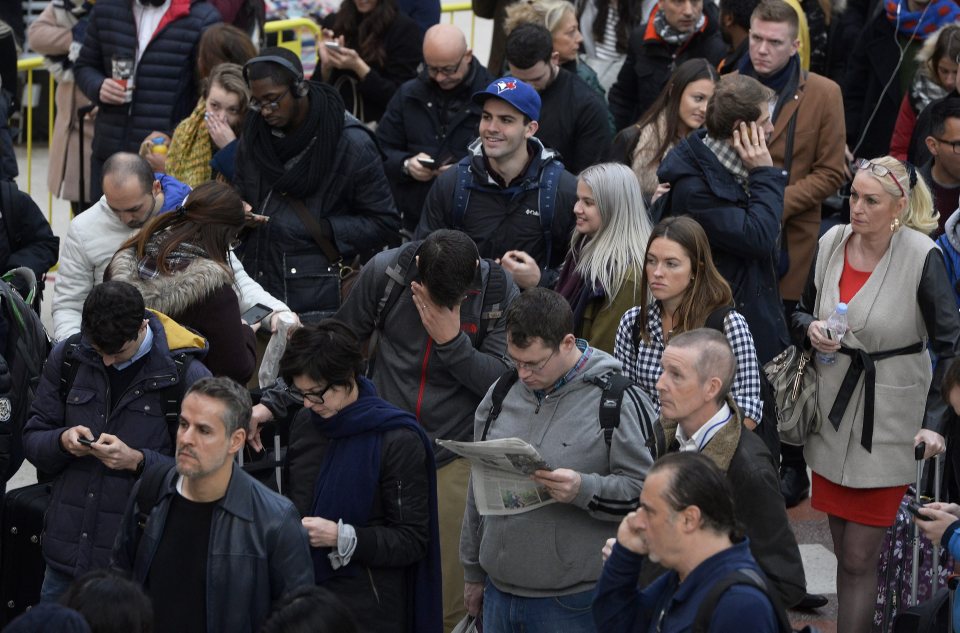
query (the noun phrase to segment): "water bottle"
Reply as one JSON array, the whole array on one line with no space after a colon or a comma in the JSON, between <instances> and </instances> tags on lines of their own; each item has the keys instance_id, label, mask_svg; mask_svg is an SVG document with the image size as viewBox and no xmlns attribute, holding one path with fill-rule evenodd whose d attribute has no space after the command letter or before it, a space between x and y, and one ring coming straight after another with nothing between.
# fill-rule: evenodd
<instances>
[{"instance_id":1,"label":"water bottle","mask_svg":"<svg viewBox=\"0 0 960 633\"><path fill-rule=\"evenodd\" d=\"M296 325L293 316L289 313L281 313L278 318L277 329L272 335L265 350L258 375L259 386L264 389L273 385L277 378L280 360L286 348L288 334Z\"/></svg>"},{"instance_id":2,"label":"water bottle","mask_svg":"<svg viewBox=\"0 0 960 633\"><path fill-rule=\"evenodd\" d=\"M847 304L840 302L827 321L827 330L826 335L833 340L839 343L848 328L847 319ZM836 363L836 353L828 353L816 352L817 360L821 363L827 365L832 365Z\"/></svg>"}]
</instances>

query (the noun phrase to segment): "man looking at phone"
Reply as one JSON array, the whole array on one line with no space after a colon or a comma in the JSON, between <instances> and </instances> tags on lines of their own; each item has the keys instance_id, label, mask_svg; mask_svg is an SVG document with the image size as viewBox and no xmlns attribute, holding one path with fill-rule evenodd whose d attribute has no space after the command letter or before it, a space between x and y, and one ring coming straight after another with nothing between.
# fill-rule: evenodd
<instances>
[{"instance_id":1,"label":"man looking at phone","mask_svg":"<svg viewBox=\"0 0 960 633\"><path fill-rule=\"evenodd\" d=\"M416 235L419 240L440 227L462 230L476 242L481 258L499 259L510 250L525 251L542 270L540 287L552 287L559 276L558 269L565 257L575 221L573 207L576 200L576 178L565 170L556 153L546 147L534 136L538 128L541 100L533 87L513 77L504 77L489 84L486 89L473 95L473 101L481 106L480 137L471 144L467 155L459 163L436 178L426 200Z\"/></svg>"},{"instance_id":2,"label":"man looking at phone","mask_svg":"<svg viewBox=\"0 0 960 633\"><path fill-rule=\"evenodd\" d=\"M709 240L715 265L731 287L736 304L735 309L745 317L752 333L759 363L766 363L786 347L789 341L786 323L780 298L776 268L779 257L778 242L786 181L785 171L775 167L766 144L772 130L770 101L775 93L754 79L740 75L725 75L720 80L706 111L706 130L696 131L680 142L664 159L658 171L658 181L671 184L663 215L687 214L701 224Z\"/></svg>"},{"instance_id":3,"label":"man looking at phone","mask_svg":"<svg viewBox=\"0 0 960 633\"><path fill-rule=\"evenodd\" d=\"M481 111L480 106L471 101L472 94L483 90L492 79L486 69L473 55L461 30L452 24L438 24L429 28L424 36L423 51L424 62L418 77L404 83L390 101L377 127L377 137L386 156L385 170L403 219L403 228L411 233L416 229L424 202L435 178L466 155L469 143L476 137Z\"/></svg>"},{"instance_id":4,"label":"man looking at phone","mask_svg":"<svg viewBox=\"0 0 960 633\"><path fill-rule=\"evenodd\" d=\"M56 475L42 545L46 568L41 597L43 601L57 601L74 579L90 570L107 567L122 513L133 485L146 467L172 461L177 404L171 412L171 402L178 402L187 386L210 373L201 362L194 362L205 352L206 340L169 319L145 310L142 295L130 284L112 280L94 287L84 302L80 341L61 341L48 357L23 435L24 455L40 471Z\"/></svg>"}]
</instances>

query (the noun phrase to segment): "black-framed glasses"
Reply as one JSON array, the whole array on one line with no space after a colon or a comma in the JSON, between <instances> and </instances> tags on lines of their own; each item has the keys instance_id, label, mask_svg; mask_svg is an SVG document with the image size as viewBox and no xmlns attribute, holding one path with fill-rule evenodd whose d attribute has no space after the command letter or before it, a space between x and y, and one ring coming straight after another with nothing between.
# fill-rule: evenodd
<instances>
[{"instance_id":1,"label":"black-framed glasses","mask_svg":"<svg viewBox=\"0 0 960 633\"><path fill-rule=\"evenodd\" d=\"M895 175L886 167L861 158L857 160L856 165L857 170L869 170L875 177L882 178L889 176L894 182L904 198L907 197L905 190Z\"/></svg>"},{"instance_id":2,"label":"black-framed glasses","mask_svg":"<svg viewBox=\"0 0 960 633\"><path fill-rule=\"evenodd\" d=\"M937 142L945 144L951 146L952 150L954 154L960 154L960 141L952 141L944 139L937 137L933 137Z\"/></svg>"},{"instance_id":3,"label":"black-framed glasses","mask_svg":"<svg viewBox=\"0 0 960 633\"><path fill-rule=\"evenodd\" d=\"M289 86L285 91L274 100L266 103L261 103L255 99L251 99L248 106L251 111L260 112L265 110L269 112L274 112L279 109L280 103L290 92Z\"/></svg>"},{"instance_id":4,"label":"black-framed glasses","mask_svg":"<svg viewBox=\"0 0 960 633\"><path fill-rule=\"evenodd\" d=\"M533 363L521 361L518 361L508 356L504 358L511 362L515 366L518 371L523 370L529 371L533 373L537 373L541 372L553 357L557 351L555 348L546 359L537 363Z\"/></svg>"},{"instance_id":5,"label":"black-framed glasses","mask_svg":"<svg viewBox=\"0 0 960 633\"><path fill-rule=\"evenodd\" d=\"M300 404L310 403L320 405L324 405L324 397L327 392L334 385L331 383L319 391L310 391L304 392L292 386L288 386L286 390L289 396Z\"/></svg>"},{"instance_id":6,"label":"black-framed glasses","mask_svg":"<svg viewBox=\"0 0 960 633\"><path fill-rule=\"evenodd\" d=\"M432 66L424 64L429 76L436 76L441 74L448 76L455 74L458 70L466 54L466 50L458 60L455 65L439 67Z\"/></svg>"}]
</instances>

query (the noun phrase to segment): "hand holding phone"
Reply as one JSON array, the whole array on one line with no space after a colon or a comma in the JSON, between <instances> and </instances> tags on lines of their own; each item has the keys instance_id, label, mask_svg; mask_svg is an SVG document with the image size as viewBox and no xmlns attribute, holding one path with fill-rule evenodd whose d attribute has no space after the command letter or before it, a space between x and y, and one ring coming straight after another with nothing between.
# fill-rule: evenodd
<instances>
[{"instance_id":1,"label":"hand holding phone","mask_svg":"<svg viewBox=\"0 0 960 633\"><path fill-rule=\"evenodd\" d=\"M269 307L263 304L258 303L243 313L241 316L242 321L249 325L252 325L259 322L274 311Z\"/></svg>"},{"instance_id":2,"label":"hand holding phone","mask_svg":"<svg viewBox=\"0 0 960 633\"><path fill-rule=\"evenodd\" d=\"M97 438L91 439L87 438L83 436L78 436L77 441L81 444L88 447L97 442Z\"/></svg>"},{"instance_id":3,"label":"hand holding phone","mask_svg":"<svg viewBox=\"0 0 960 633\"><path fill-rule=\"evenodd\" d=\"M434 169L437 165L437 161L433 158L421 157L415 158L420 164L426 168L430 169Z\"/></svg>"},{"instance_id":4,"label":"hand holding phone","mask_svg":"<svg viewBox=\"0 0 960 633\"><path fill-rule=\"evenodd\" d=\"M921 505L914 501L912 501L907 504L906 509L914 516L916 520L923 521L928 521L932 520L932 517L921 513L922 507Z\"/></svg>"}]
</instances>

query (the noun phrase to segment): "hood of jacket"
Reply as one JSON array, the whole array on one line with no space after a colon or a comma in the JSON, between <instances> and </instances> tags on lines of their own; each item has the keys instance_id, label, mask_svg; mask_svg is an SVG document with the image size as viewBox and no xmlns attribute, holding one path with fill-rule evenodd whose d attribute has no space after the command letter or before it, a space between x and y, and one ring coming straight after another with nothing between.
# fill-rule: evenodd
<instances>
[{"instance_id":1,"label":"hood of jacket","mask_svg":"<svg viewBox=\"0 0 960 633\"><path fill-rule=\"evenodd\" d=\"M534 157L531 161L521 181L525 183L532 180L538 182L540 173L545 165L554 160L559 160L559 154L552 149L545 147L541 141L535 137L527 139L528 147L534 150ZM480 176L480 180L485 184L500 189L500 186L488 171L484 157L482 139L478 137L468 147L468 155L463 160L469 161L470 169Z\"/></svg>"},{"instance_id":2,"label":"hood of jacket","mask_svg":"<svg viewBox=\"0 0 960 633\"><path fill-rule=\"evenodd\" d=\"M161 344L166 347L171 355L181 354L188 354L193 356L198 360L202 360L206 355L209 347L205 338L201 335L178 323L172 318L162 313L152 309L147 309L145 315L154 337L154 348ZM77 357L87 362L102 364L100 355L94 350L87 337L83 336L76 353Z\"/></svg>"},{"instance_id":3,"label":"hood of jacket","mask_svg":"<svg viewBox=\"0 0 960 633\"><path fill-rule=\"evenodd\" d=\"M674 185L683 178L694 177L701 179L716 197L736 202L744 198L744 191L727 169L723 167L716 155L704 144L703 139L707 134L706 130L696 130L683 139L669 152L665 155L657 172L658 181Z\"/></svg>"},{"instance_id":4,"label":"hood of jacket","mask_svg":"<svg viewBox=\"0 0 960 633\"><path fill-rule=\"evenodd\" d=\"M944 228L944 235L949 242L950 245L960 254L960 232L958 232L958 225L960 225L960 209L958 209L953 211L946 221Z\"/></svg>"},{"instance_id":5,"label":"hood of jacket","mask_svg":"<svg viewBox=\"0 0 960 633\"><path fill-rule=\"evenodd\" d=\"M125 281L135 286L142 294L146 306L159 312L174 317L180 315L189 308L201 302L224 285L231 285L233 281L231 273L228 269L212 260L199 257L190 262L185 268L152 278L142 278L139 273L138 262L133 247L117 252L107 269L111 279Z\"/></svg>"}]
</instances>

